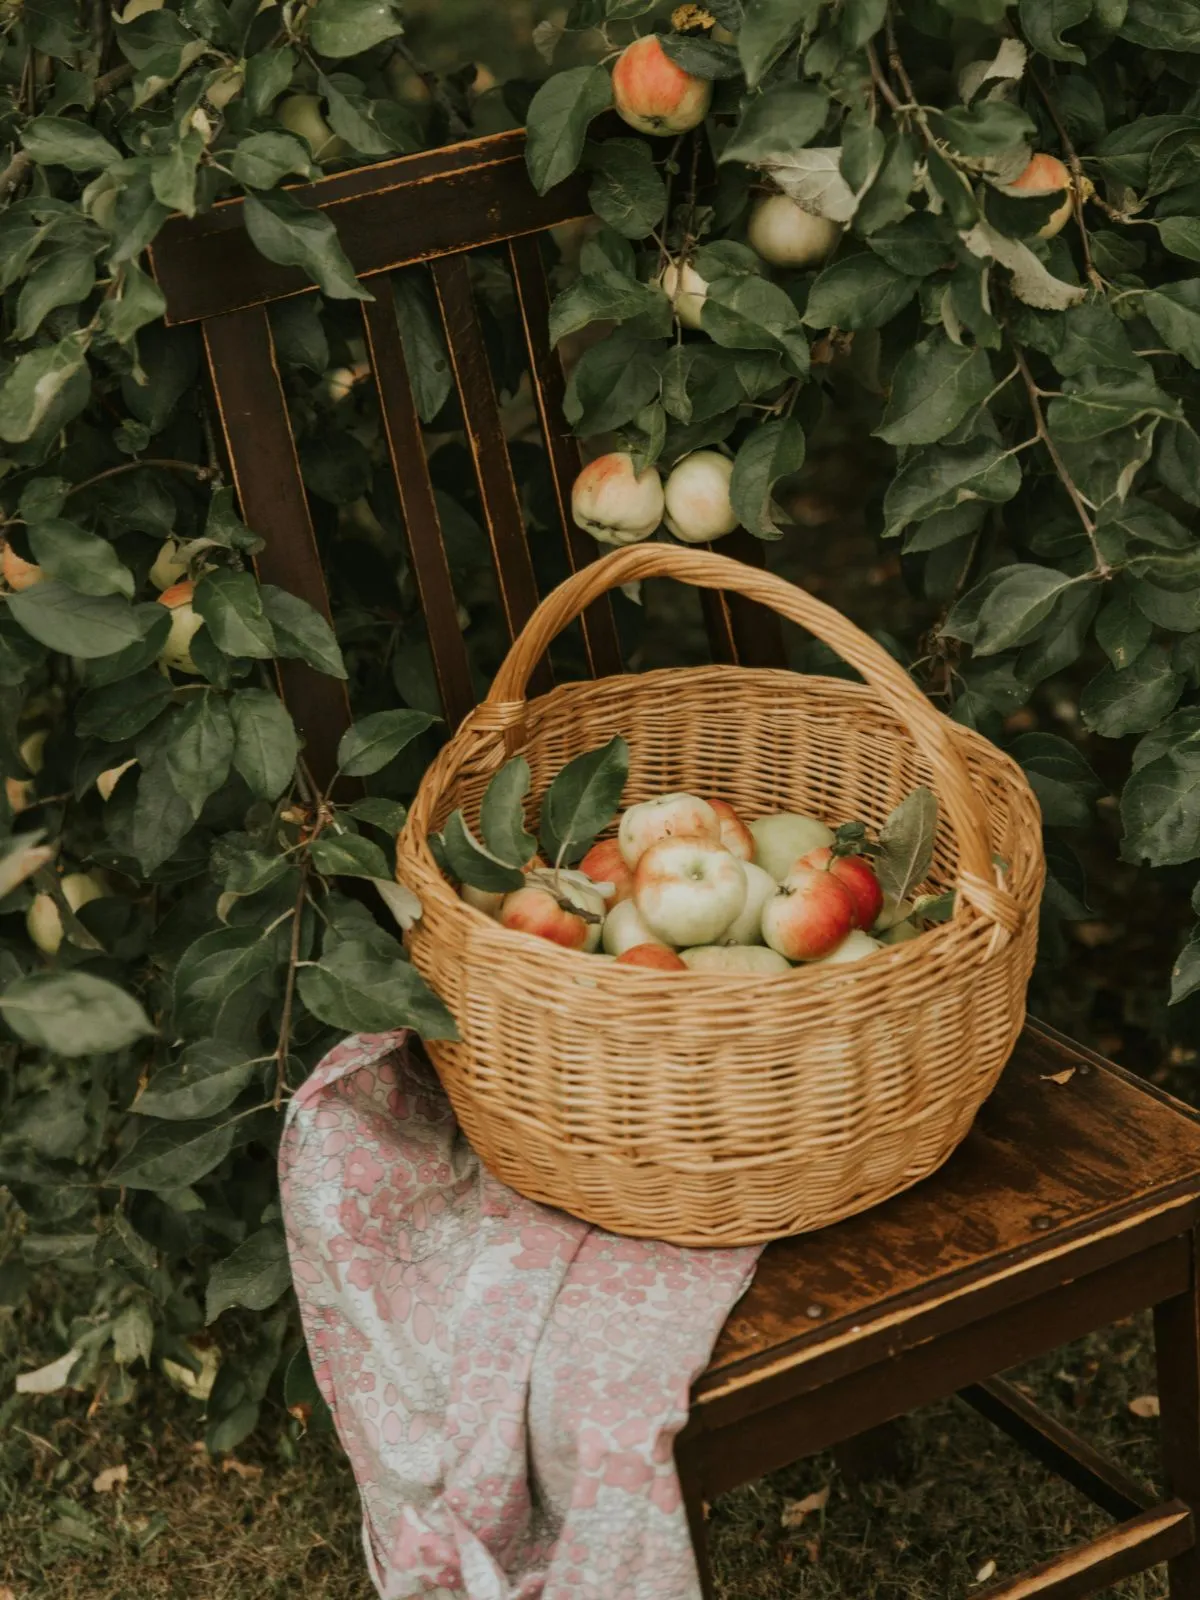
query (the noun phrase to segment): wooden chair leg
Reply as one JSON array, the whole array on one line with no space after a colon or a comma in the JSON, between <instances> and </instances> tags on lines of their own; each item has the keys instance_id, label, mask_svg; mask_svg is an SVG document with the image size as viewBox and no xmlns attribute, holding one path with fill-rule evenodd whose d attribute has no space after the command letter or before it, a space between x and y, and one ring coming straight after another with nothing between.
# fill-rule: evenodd
<instances>
[{"instance_id":1,"label":"wooden chair leg","mask_svg":"<svg viewBox=\"0 0 1200 1600\"><path fill-rule=\"evenodd\" d=\"M1161 1418L1160 1423L1163 1463L1168 1493L1187 1503L1200 1524L1200 1287L1197 1282L1197 1235L1193 1235L1193 1279L1190 1291L1155 1307L1155 1333ZM1200 1547L1194 1547L1169 1562L1170 1600L1195 1600L1200 1594Z\"/></svg>"},{"instance_id":2,"label":"wooden chair leg","mask_svg":"<svg viewBox=\"0 0 1200 1600\"><path fill-rule=\"evenodd\" d=\"M692 1471L685 1448L677 1451L676 1460L698 1574L702 1600L717 1600L709 1562L706 1506L698 1476Z\"/></svg>"}]
</instances>

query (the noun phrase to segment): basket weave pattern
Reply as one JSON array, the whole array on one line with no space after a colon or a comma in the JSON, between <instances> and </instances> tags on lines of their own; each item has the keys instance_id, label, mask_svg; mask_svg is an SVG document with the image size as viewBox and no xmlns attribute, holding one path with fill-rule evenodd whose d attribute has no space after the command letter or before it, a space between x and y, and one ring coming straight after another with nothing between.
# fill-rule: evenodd
<instances>
[{"instance_id":1,"label":"basket weave pattern","mask_svg":"<svg viewBox=\"0 0 1200 1600\"><path fill-rule=\"evenodd\" d=\"M427 771L399 842L398 875L422 899L423 915L409 936L412 959L455 1016L462 1039L428 1045L462 1127L488 1168L513 1188L613 1231L703 1246L755 1243L820 1227L881 1201L932 1172L958 1145L1009 1057L1022 1024L1044 871L1038 806L1020 770L987 741L941 716L888 655L836 612L780 579L708 553L654 544L611 554L566 582L543 603L513 647L488 698ZM755 977L626 969L502 927L463 903L436 865L427 841L458 805L473 825L489 778L518 749L529 760L538 796L565 762L621 733L633 756L623 805L678 789L728 799L746 819L786 809L877 826L918 782L939 796L939 836L927 889L958 888L957 912L949 923L861 962ZM724 666L659 671L562 686L530 703L521 698L531 669L557 632L603 590L655 574L748 594L809 629L860 670L867 683Z\"/></svg>"}]
</instances>

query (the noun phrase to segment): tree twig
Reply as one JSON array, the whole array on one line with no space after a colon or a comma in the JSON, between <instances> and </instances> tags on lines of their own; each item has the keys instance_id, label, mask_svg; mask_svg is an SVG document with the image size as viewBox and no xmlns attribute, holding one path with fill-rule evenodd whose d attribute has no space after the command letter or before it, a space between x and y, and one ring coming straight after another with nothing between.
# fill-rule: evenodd
<instances>
[{"instance_id":1,"label":"tree twig","mask_svg":"<svg viewBox=\"0 0 1200 1600\"><path fill-rule=\"evenodd\" d=\"M914 88L900 53L895 28L894 16L889 6L886 16L886 36L888 52L889 67L899 82L908 102L913 105L917 104Z\"/></svg>"},{"instance_id":2,"label":"tree twig","mask_svg":"<svg viewBox=\"0 0 1200 1600\"><path fill-rule=\"evenodd\" d=\"M134 66L128 62L123 62L97 78L94 85L94 96L97 101L102 99L132 79L134 72Z\"/></svg>"},{"instance_id":3,"label":"tree twig","mask_svg":"<svg viewBox=\"0 0 1200 1600\"><path fill-rule=\"evenodd\" d=\"M1083 212L1084 197L1083 186L1087 180L1079 157L1069 133L1048 90L1031 66L1029 70L1029 78L1053 122L1074 181L1071 186L1072 208L1080 236L1086 276L1094 289L1103 293L1105 281L1094 265L1091 252L1090 240Z\"/></svg>"},{"instance_id":4,"label":"tree twig","mask_svg":"<svg viewBox=\"0 0 1200 1600\"><path fill-rule=\"evenodd\" d=\"M1023 350L1014 343L1012 347L1015 359L1023 381L1034 418L1037 435L1045 446L1057 473L1077 513L1093 551L1096 576L1107 579L1113 570L1103 555L1098 542L1095 524L1073 479L1048 430L1041 404L1040 392L1027 363Z\"/></svg>"},{"instance_id":5,"label":"tree twig","mask_svg":"<svg viewBox=\"0 0 1200 1600\"><path fill-rule=\"evenodd\" d=\"M286 1082L287 1062L290 1045L291 1021L293 1012L304 908L308 885L308 868L306 860L300 867L300 883L293 910L293 918L286 980L275 1059L276 1067L273 1106L277 1111L282 1102Z\"/></svg>"},{"instance_id":6,"label":"tree twig","mask_svg":"<svg viewBox=\"0 0 1200 1600\"><path fill-rule=\"evenodd\" d=\"M115 466L71 487L67 492L67 498L83 490L120 475L143 468L154 468L177 471L193 475L198 481L203 482L214 476L213 469L180 460L164 458L141 458Z\"/></svg>"},{"instance_id":7,"label":"tree twig","mask_svg":"<svg viewBox=\"0 0 1200 1600\"><path fill-rule=\"evenodd\" d=\"M391 40L392 52L399 56L422 82L432 102L438 106L446 117L451 133L462 134L469 132L467 125L448 97L436 73L417 58L401 37Z\"/></svg>"},{"instance_id":8,"label":"tree twig","mask_svg":"<svg viewBox=\"0 0 1200 1600\"><path fill-rule=\"evenodd\" d=\"M33 164L32 158L28 152L22 149L17 151L0 174L0 201L6 200L9 196L24 180Z\"/></svg>"}]
</instances>

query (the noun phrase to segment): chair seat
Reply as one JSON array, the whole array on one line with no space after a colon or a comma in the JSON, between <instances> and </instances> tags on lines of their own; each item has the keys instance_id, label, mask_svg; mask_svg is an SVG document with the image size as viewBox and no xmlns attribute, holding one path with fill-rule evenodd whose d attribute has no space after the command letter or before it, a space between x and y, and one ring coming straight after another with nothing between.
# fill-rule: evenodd
<instances>
[{"instance_id":1,"label":"chair seat","mask_svg":"<svg viewBox=\"0 0 1200 1600\"><path fill-rule=\"evenodd\" d=\"M1200 1196L1200 1119L1182 1104L1040 1025L1032 1023L968 1138L936 1175L884 1205L821 1231L778 1242L764 1251L753 1286L729 1317L707 1370L693 1388L693 1420L707 1427L839 1379L1012 1304L1167 1241L1177 1240Z\"/></svg>"}]
</instances>

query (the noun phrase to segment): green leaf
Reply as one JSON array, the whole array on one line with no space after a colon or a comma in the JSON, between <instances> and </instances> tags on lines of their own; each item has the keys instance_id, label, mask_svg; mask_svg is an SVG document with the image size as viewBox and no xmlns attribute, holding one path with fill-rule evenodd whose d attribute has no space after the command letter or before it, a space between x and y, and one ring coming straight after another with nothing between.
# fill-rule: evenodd
<instances>
[{"instance_id":1,"label":"green leaf","mask_svg":"<svg viewBox=\"0 0 1200 1600\"><path fill-rule=\"evenodd\" d=\"M584 352L570 372L563 408L565 417L579 435L585 437L618 429L634 419L643 406L658 398L661 383L660 366L666 348L661 341L643 341L619 329Z\"/></svg>"},{"instance_id":2,"label":"green leaf","mask_svg":"<svg viewBox=\"0 0 1200 1600\"><path fill-rule=\"evenodd\" d=\"M415 402L422 422L432 423L450 396L454 386L454 379L446 349L444 334L426 270L416 266L392 275L393 297L406 366Z\"/></svg>"},{"instance_id":3,"label":"green leaf","mask_svg":"<svg viewBox=\"0 0 1200 1600\"><path fill-rule=\"evenodd\" d=\"M333 1027L352 1032L385 1032L409 1026L425 1038L454 1039L459 1036L453 1017L416 971L406 960L382 960L371 944L353 939L340 941L324 951L318 963L300 968L297 985L301 1000L312 1015Z\"/></svg>"},{"instance_id":4,"label":"green leaf","mask_svg":"<svg viewBox=\"0 0 1200 1600\"><path fill-rule=\"evenodd\" d=\"M586 271L554 299L550 315L550 340L555 345L564 337L598 320L622 322L638 317L655 322L656 326L641 331L653 334L667 332L671 324L671 303L662 291L615 271L600 274Z\"/></svg>"},{"instance_id":5,"label":"green leaf","mask_svg":"<svg viewBox=\"0 0 1200 1600\"><path fill-rule=\"evenodd\" d=\"M899 273L874 252L864 252L833 263L822 271L812 286L803 319L809 327L854 330L883 327L911 300L917 289L917 280Z\"/></svg>"},{"instance_id":6,"label":"green leaf","mask_svg":"<svg viewBox=\"0 0 1200 1600\"><path fill-rule=\"evenodd\" d=\"M820 132L829 110L829 99L824 91L810 84L781 83L748 100L737 127L721 152L720 161L740 161L753 166L791 158Z\"/></svg>"},{"instance_id":7,"label":"green leaf","mask_svg":"<svg viewBox=\"0 0 1200 1600\"><path fill-rule=\"evenodd\" d=\"M322 74L318 78L318 87L327 101L329 121L335 133L342 138L355 150L365 155L385 155L398 150L412 150L417 146L401 108L391 101L373 101L367 95L342 92L331 79Z\"/></svg>"},{"instance_id":8,"label":"green leaf","mask_svg":"<svg viewBox=\"0 0 1200 1600\"><path fill-rule=\"evenodd\" d=\"M927 447L909 457L888 488L884 499L885 531L889 537L899 533L910 522L920 520L975 499L999 504L1012 498L1021 486L1020 461L991 439L977 438L957 445Z\"/></svg>"},{"instance_id":9,"label":"green leaf","mask_svg":"<svg viewBox=\"0 0 1200 1600\"><path fill-rule=\"evenodd\" d=\"M92 690L82 696L76 705L75 727L81 738L95 737L114 742L134 737L145 729L173 700L173 689L170 680L157 671L151 670L136 673L113 684Z\"/></svg>"},{"instance_id":10,"label":"green leaf","mask_svg":"<svg viewBox=\"0 0 1200 1600\"><path fill-rule=\"evenodd\" d=\"M68 521L55 519L36 523L29 527L28 537L34 558L49 576L63 581L79 593L95 596L119 594L132 599L134 588L133 574L122 564L112 544Z\"/></svg>"},{"instance_id":11,"label":"green leaf","mask_svg":"<svg viewBox=\"0 0 1200 1600\"><path fill-rule=\"evenodd\" d=\"M204 150L204 143L199 133L192 130L165 153L153 158L151 164L151 187L156 199L170 211L179 211L188 216L194 215L196 207L197 164Z\"/></svg>"},{"instance_id":12,"label":"green leaf","mask_svg":"<svg viewBox=\"0 0 1200 1600\"><path fill-rule=\"evenodd\" d=\"M1051 400L1047 409L1047 422L1057 442L1080 443L1105 435L1150 415L1173 419L1180 415L1178 403L1151 381L1140 375L1114 375L1110 380L1101 382L1094 373L1064 382L1064 397Z\"/></svg>"},{"instance_id":13,"label":"green leaf","mask_svg":"<svg viewBox=\"0 0 1200 1600\"><path fill-rule=\"evenodd\" d=\"M439 842L447 868L464 884L490 892L509 893L523 887L524 877L521 871L486 848L472 833L460 809L456 809L447 820Z\"/></svg>"},{"instance_id":14,"label":"green leaf","mask_svg":"<svg viewBox=\"0 0 1200 1600\"><path fill-rule=\"evenodd\" d=\"M665 34L660 36L664 53L685 71L694 76L712 80L742 77L742 69L738 53L734 47L706 37L682 34Z\"/></svg>"},{"instance_id":15,"label":"green leaf","mask_svg":"<svg viewBox=\"0 0 1200 1600\"><path fill-rule=\"evenodd\" d=\"M1191 505L1200 507L1200 437L1185 422L1164 422L1159 425L1156 437L1156 464L1160 478L1167 488Z\"/></svg>"},{"instance_id":16,"label":"green leaf","mask_svg":"<svg viewBox=\"0 0 1200 1600\"><path fill-rule=\"evenodd\" d=\"M319 54L337 59L358 55L403 32L402 21L391 0L319 0L309 14L309 41Z\"/></svg>"},{"instance_id":17,"label":"green leaf","mask_svg":"<svg viewBox=\"0 0 1200 1600\"><path fill-rule=\"evenodd\" d=\"M165 761L159 759L141 767L134 804L125 835L113 832L114 840L119 838L121 847L136 858L147 875L155 871L174 854L193 826L195 817L191 804L179 794L170 778Z\"/></svg>"},{"instance_id":18,"label":"green leaf","mask_svg":"<svg viewBox=\"0 0 1200 1600\"><path fill-rule=\"evenodd\" d=\"M1120 670L1108 665L1086 685L1080 698L1080 713L1085 726L1104 737L1115 738L1148 731L1162 721L1174 708L1184 688L1184 679L1173 670L1168 652L1160 645L1151 644L1138 655L1130 665Z\"/></svg>"},{"instance_id":19,"label":"green leaf","mask_svg":"<svg viewBox=\"0 0 1200 1600\"><path fill-rule=\"evenodd\" d=\"M1120 807L1124 830L1122 857L1129 862L1146 862L1152 866L1178 865L1200 856L1200 735L1194 733L1134 768L1122 791Z\"/></svg>"},{"instance_id":20,"label":"green leaf","mask_svg":"<svg viewBox=\"0 0 1200 1600\"><path fill-rule=\"evenodd\" d=\"M1017 736L1008 752L1023 768L1038 799L1044 823L1049 826L1086 827L1094 820L1094 801L1104 793L1104 787L1080 752L1064 739L1048 733L1032 732Z\"/></svg>"},{"instance_id":21,"label":"green leaf","mask_svg":"<svg viewBox=\"0 0 1200 1600\"><path fill-rule=\"evenodd\" d=\"M241 1306L253 1311L263 1311L273 1305L290 1287L291 1277L286 1241L281 1227L267 1226L253 1233L228 1256L214 1265L209 1276L206 1291L206 1323L211 1324L226 1308Z\"/></svg>"},{"instance_id":22,"label":"green leaf","mask_svg":"<svg viewBox=\"0 0 1200 1600\"><path fill-rule=\"evenodd\" d=\"M80 969L34 973L9 982L0 995L0 1014L20 1039L63 1056L73 1057L114 1052L155 1031L139 1002L112 982Z\"/></svg>"},{"instance_id":23,"label":"green leaf","mask_svg":"<svg viewBox=\"0 0 1200 1600\"><path fill-rule=\"evenodd\" d=\"M988 357L982 348L955 345L940 327L902 357L895 371L887 406L877 434L889 443L899 446L933 443L949 434L992 391L994 380Z\"/></svg>"},{"instance_id":24,"label":"green leaf","mask_svg":"<svg viewBox=\"0 0 1200 1600\"><path fill-rule=\"evenodd\" d=\"M290 84L297 60L295 52L286 46L257 51L246 60L244 87L244 98L251 115L261 116L270 111L276 100Z\"/></svg>"},{"instance_id":25,"label":"green leaf","mask_svg":"<svg viewBox=\"0 0 1200 1600\"><path fill-rule=\"evenodd\" d=\"M1200 277L1165 284L1144 294L1141 298L1141 308L1165 343L1180 354L1194 367L1200 367Z\"/></svg>"},{"instance_id":26,"label":"green leaf","mask_svg":"<svg viewBox=\"0 0 1200 1600\"><path fill-rule=\"evenodd\" d=\"M346 808L347 814L374 827L391 836L398 834L406 820L407 808L399 802L377 796L368 796Z\"/></svg>"},{"instance_id":27,"label":"green leaf","mask_svg":"<svg viewBox=\"0 0 1200 1600\"><path fill-rule=\"evenodd\" d=\"M737 40L738 49L748 86L754 89L803 30L809 27L816 17L821 0L747 0Z\"/></svg>"},{"instance_id":28,"label":"green leaf","mask_svg":"<svg viewBox=\"0 0 1200 1600\"><path fill-rule=\"evenodd\" d=\"M967 156L980 157L1001 155L1031 140L1036 132L1031 118L1012 102L1004 100L983 100L970 107L955 107L934 113L931 120L936 132L955 150ZM1049 5L1056 0L1044 0Z\"/></svg>"},{"instance_id":29,"label":"green leaf","mask_svg":"<svg viewBox=\"0 0 1200 1600\"><path fill-rule=\"evenodd\" d=\"M53 116L41 116L28 123L21 132L21 143L29 155L41 166L62 166L74 173L86 173L104 170L122 160L120 152L96 129L81 121Z\"/></svg>"},{"instance_id":30,"label":"green leaf","mask_svg":"<svg viewBox=\"0 0 1200 1600\"><path fill-rule=\"evenodd\" d=\"M173 987L174 1025L180 1034L229 1037L240 1043L265 1010L273 994L281 993L280 967L286 959L291 929L282 925L266 937L254 926L218 927L190 943L176 966Z\"/></svg>"},{"instance_id":31,"label":"green leaf","mask_svg":"<svg viewBox=\"0 0 1200 1600\"><path fill-rule=\"evenodd\" d=\"M1059 571L1045 567L1019 563L997 569L955 604L943 628L944 634L969 642L977 655L989 655L1027 641L1048 618L1055 602L1065 589L1078 581Z\"/></svg>"},{"instance_id":32,"label":"green leaf","mask_svg":"<svg viewBox=\"0 0 1200 1600\"><path fill-rule=\"evenodd\" d=\"M327 830L311 843L310 856L317 871L326 876L345 876L378 879L390 877L390 869L382 851L373 841L354 833L337 833Z\"/></svg>"},{"instance_id":33,"label":"green leaf","mask_svg":"<svg viewBox=\"0 0 1200 1600\"><path fill-rule=\"evenodd\" d=\"M91 382L84 344L79 335L71 334L55 344L31 350L19 357L0 384L0 438L9 443L21 443L33 439L35 435L57 432L82 411L90 398Z\"/></svg>"},{"instance_id":34,"label":"green leaf","mask_svg":"<svg viewBox=\"0 0 1200 1600\"><path fill-rule=\"evenodd\" d=\"M1200 988L1200 939L1193 937L1183 948L1172 969L1171 978L1170 1005L1178 1004Z\"/></svg>"},{"instance_id":35,"label":"green leaf","mask_svg":"<svg viewBox=\"0 0 1200 1600\"><path fill-rule=\"evenodd\" d=\"M236 1045L213 1039L202 1039L185 1045L182 1057L156 1072L132 1108L139 1114L170 1120L190 1120L207 1118L225 1110L237 1097L261 1068L261 1063L246 1058L245 1050Z\"/></svg>"},{"instance_id":36,"label":"green leaf","mask_svg":"<svg viewBox=\"0 0 1200 1600\"><path fill-rule=\"evenodd\" d=\"M911 791L890 814L880 829L877 852L872 863L882 888L898 905L911 896L925 880L931 868L937 829L938 807L936 798L928 788L920 785Z\"/></svg>"},{"instance_id":37,"label":"green leaf","mask_svg":"<svg viewBox=\"0 0 1200 1600\"><path fill-rule=\"evenodd\" d=\"M421 711L405 709L376 713L360 720L343 734L338 747L338 766L343 775L361 777L376 773L386 766L415 739L440 719Z\"/></svg>"},{"instance_id":38,"label":"green leaf","mask_svg":"<svg viewBox=\"0 0 1200 1600\"><path fill-rule=\"evenodd\" d=\"M232 763L253 793L263 799L274 800L287 789L291 782L300 746L291 719L283 704L275 694L267 690L243 689L230 698L229 707L235 738Z\"/></svg>"},{"instance_id":39,"label":"green leaf","mask_svg":"<svg viewBox=\"0 0 1200 1600\"><path fill-rule=\"evenodd\" d=\"M236 146L229 161L230 168L238 182L247 187L265 189L271 188L289 175L310 176L314 170L311 153L304 141L283 129L249 134Z\"/></svg>"},{"instance_id":40,"label":"green leaf","mask_svg":"<svg viewBox=\"0 0 1200 1600\"><path fill-rule=\"evenodd\" d=\"M271 629L274 640L274 652L277 657L303 660L315 669L335 678L345 680L347 673L341 652L331 627L325 618L304 600L272 585L264 584L259 586L259 596L264 616Z\"/></svg>"},{"instance_id":41,"label":"green leaf","mask_svg":"<svg viewBox=\"0 0 1200 1600\"><path fill-rule=\"evenodd\" d=\"M602 747L589 751L567 763L556 776L543 799L540 830L543 845L552 861L565 860L569 865L579 859L616 812L629 772L629 746L619 734Z\"/></svg>"},{"instance_id":42,"label":"green leaf","mask_svg":"<svg viewBox=\"0 0 1200 1600\"><path fill-rule=\"evenodd\" d=\"M265 615L258 586L251 574L226 568L219 568L205 574L196 587L193 599L194 609L203 619L217 647L227 656L267 660L273 656L275 647L273 631Z\"/></svg>"},{"instance_id":43,"label":"green leaf","mask_svg":"<svg viewBox=\"0 0 1200 1600\"><path fill-rule=\"evenodd\" d=\"M722 347L746 350L773 350L783 354L795 376L804 377L809 369L809 347L796 306L780 287L756 276L721 277L711 282L702 307L701 326L714 342Z\"/></svg>"},{"instance_id":44,"label":"green leaf","mask_svg":"<svg viewBox=\"0 0 1200 1600\"><path fill-rule=\"evenodd\" d=\"M871 235L882 228L898 224L911 210L909 199L914 184L918 151L913 135L903 129L892 134L887 141L884 159L868 190L862 198L855 214L855 227L863 235Z\"/></svg>"},{"instance_id":45,"label":"green leaf","mask_svg":"<svg viewBox=\"0 0 1200 1600\"><path fill-rule=\"evenodd\" d=\"M1150 642L1152 631L1151 623L1138 608L1128 587L1118 583L1095 622L1095 636L1114 668L1119 672L1129 667Z\"/></svg>"},{"instance_id":46,"label":"green leaf","mask_svg":"<svg viewBox=\"0 0 1200 1600\"><path fill-rule=\"evenodd\" d=\"M33 337L46 317L61 306L75 305L87 299L95 283L94 246L86 245L65 248L43 257L35 266L23 284L17 304L17 322L13 337L22 341Z\"/></svg>"},{"instance_id":47,"label":"green leaf","mask_svg":"<svg viewBox=\"0 0 1200 1600\"><path fill-rule=\"evenodd\" d=\"M1063 376L1079 376L1092 368L1106 368L1142 373L1144 369L1141 359L1135 356L1123 323L1103 299L1094 299L1069 309L1062 315L1061 326L1064 337L1053 357L1054 365Z\"/></svg>"},{"instance_id":48,"label":"green leaf","mask_svg":"<svg viewBox=\"0 0 1200 1600\"><path fill-rule=\"evenodd\" d=\"M226 702L213 690L188 695L184 704L174 710L163 726L159 754L173 787L191 808L193 817L198 818L205 800L226 782L234 751L234 726Z\"/></svg>"},{"instance_id":49,"label":"green leaf","mask_svg":"<svg viewBox=\"0 0 1200 1600\"><path fill-rule=\"evenodd\" d=\"M746 384L742 377L744 358L715 349L707 343L690 342L671 346L661 364L660 372L662 405L669 416L684 424L701 421L735 409L746 397L755 398L761 391L755 383ZM778 387L787 375L772 355L765 364L773 369L772 378L766 385L767 390Z\"/></svg>"},{"instance_id":50,"label":"green leaf","mask_svg":"<svg viewBox=\"0 0 1200 1600\"><path fill-rule=\"evenodd\" d=\"M872 232L868 241L870 248L878 254L899 274L918 278L926 276L954 262L955 237L944 220L922 212Z\"/></svg>"},{"instance_id":51,"label":"green leaf","mask_svg":"<svg viewBox=\"0 0 1200 1600\"><path fill-rule=\"evenodd\" d=\"M505 764L490 782L481 807L480 826L488 850L496 857L514 867L523 867L536 854L537 842L525 827L524 801L531 788L531 772L526 758L518 755Z\"/></svg>"},{"instance_id":52,"label":"green leaf","mask_svg":"<svg viewBox=\"0 0 1200 1600\"><path fill-rule=\"evenodd\" d=\"M605 68L595 65L584 65L556 73L546 80L533 98L527 113L526 163L533 185L539 194L544 194L576 170L582 157L588 127L592 119L612 104L611 78Z\"/></svg>"},{"instance_id":53,"label":"green leaf","mask_svg":"<svg viewBox=\"0 0 1200 1600\"><path fill-rule=\"evenodd\" d=\"M616 138L593 147L589 153L588 164L593 176L589 191L589 202L596 215L623 236L636 240L644 239L662 220L666 207L666 186L655 165L649 146L641 139Z\"/></svg>"},{"instance_id":54,"label":"green leaf","mask_svg":"<svg viewBox=\"0 0 1200 1600\"><path fill-rule=\"evenodd\" d=\"M1200 218L1182 215L1154 219L1163 246L1172 253L1193 262L1200 262Z\"/></svg>"},{"instance_id":55,"label":"green leaf","mask_svg":"<svg viewBox=\"0 0 1200 1600\"><path fill-rule=\"evenodd\" d=\"M1074 27L1088 19L1092 12L1093 0L1020 0L1020 25L1033 48L1052 59L1084 65L1088 57L1080 46L1066 41L1062 37L1065 30Z\"/></svg>"},{"instance_id":56,"label":"green leaf","mask_svg":"<svg viewBox=\"0 0 1200 1600\"><path fill-rule=\"evenodd\" d=\"M805 459L806 440L801 426L793 418L778 418L755 428L738 450L730 483L731 503L743 526L758 538L771 539L779 538L779 528L773 513L772 490L779 479L800 469Z\"/></svg>"},{"instance_id":57,"label":"green leaf","mask_svg":"<svg viewBox=\"0 0 1200 1600\"><path fill-rule=\"evenodd\" d=\"M189 1186L207 1175L226 1158L232 1148L235 1125L231 1122L216 1126L203 1122L176 1123L156 1122L149 1127L117 1161L107 1175L107 1185L142 1190L170 1191Z\"/></svg>"},{"instance_id":58,"label":"green leaf","mask_svg":"<svg viewBox=\"0 0 1200 1600\"><path fill-rule=\"evenodd\" d=\"M115 596L82 595L59 580L47 579L24 591L7 595L7 603L13 617L25 631L41 643L62 654L85 660L110 655L142 640L142 632L134 612L128 602Z\"/></svg>"},{"instance_id":59,"label":"green leaf","mask_svg":"<svg viewBox=\"0 0 1200 1600\"><path fill-rule=\"evenodd\" d=\"M142 328L159 320L166 310L166 297L155 281L131 261L126 261L118 270L118 278L113 291L102 301L99 312L101 326L107 335L120 344L128 344Z\"/></svg>"},{"instance_id":60,"label":"green leaf","mask_svg":"<svg viewBox=\"0 0 1200 1600\"><path fill-rule=\"evenodd\" d=\"M245 197L244 221L254 246L268 259L280 265L300 267L330 298L369 300L373 295L359 284L339 242L334 223L322 212L306 208L285 190L250 194Z\"/></svg>"},{"instance_id":61,"label":"green leaf","mask_svg":"<svg viewBox=\"0 0 1200 1600\"><path fill-rule=\"evenodd\" d=\"M1200 18L1193 0L1130 0L1119 35L1146 49L1200 53Z\"/></svg>"}]
</instances>

